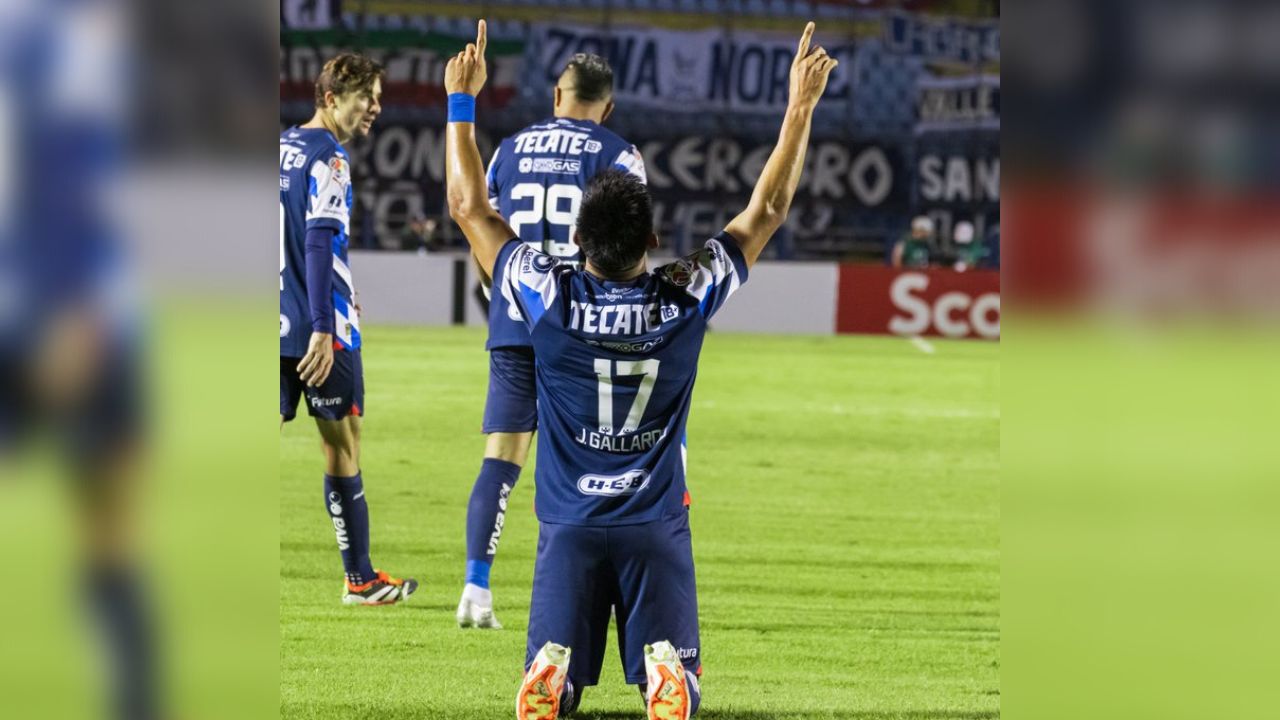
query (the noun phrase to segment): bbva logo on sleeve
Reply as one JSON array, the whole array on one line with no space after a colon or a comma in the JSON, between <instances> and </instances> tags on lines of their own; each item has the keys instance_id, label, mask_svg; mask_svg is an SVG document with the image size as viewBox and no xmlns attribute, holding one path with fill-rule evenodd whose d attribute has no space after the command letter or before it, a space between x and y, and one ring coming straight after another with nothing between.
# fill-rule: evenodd
<instances>
[{"instance_id":1,"label":"bbva logo on sleeve","mask_svg":"<svg viewBox=\"0 0 1280 720\"><path fill-rule=\"evenodd\" d=\"M650 478L648 471L641 469L635 469L622 474L613 476L597 475L583 475L578 482L580 492L591 495L614 496L633 495L644 489L649 483Z\"/></svg>"}]
</instances>

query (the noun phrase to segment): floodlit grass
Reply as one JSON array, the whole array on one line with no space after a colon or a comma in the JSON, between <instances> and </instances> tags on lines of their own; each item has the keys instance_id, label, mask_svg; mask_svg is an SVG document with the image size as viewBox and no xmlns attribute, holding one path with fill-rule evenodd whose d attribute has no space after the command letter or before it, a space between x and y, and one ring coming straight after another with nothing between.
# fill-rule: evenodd
<instances>
[{"instance_id":1,"label":"floodlit grass","mask_svg":"<svg viewBox=\"0 0 1280 720\"><path fill-rule=\"evenodd\" d=\"M1000 709L999 346L991 343L933 341L937 353L927 354L902 339L858 337L793 338L712 333L705 343L689 427L689 479L704 665L702 719L849 718L876 720L997 718ZM341 565L323 503L318 437L305 412L281 436L280 542L281 716L288 718L511 718L521 675L537 527L533 512L532 460L514 491L492 583L502 631L459 630L452 616L463 583L465 509L484 446L480 426L488 369L479 330L373 327L366 331L366 411L362 467L371 511L374 562L394 574L419 578L424 584L408 605L382 608L341 607ZM643 718L643 707L636 689L625 686L612 640L599 687L587 689L578 718Z\"/></svg>"}]
</instances>

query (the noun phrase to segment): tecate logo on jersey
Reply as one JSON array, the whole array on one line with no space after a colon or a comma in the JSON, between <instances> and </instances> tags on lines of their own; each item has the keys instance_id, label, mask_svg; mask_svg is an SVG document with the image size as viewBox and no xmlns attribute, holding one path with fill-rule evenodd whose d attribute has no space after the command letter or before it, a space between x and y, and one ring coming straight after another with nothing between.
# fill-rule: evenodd
<instances>
[{"instance_id":1,"label":"tecate logo on jersey","mask_svg":"<svg viewBox=\"0 0 1280 720\"><path fill-rule=\"evenodd\" d=\"M515 138L513 151L517 154L538 153L549 153L561 155L581 155L584 151L588 153L598 153L603 147L599 141L591 140L589 133L562 128L552 128L554 129L529 131L518 134Z\"/></svg>"},{"instance_id":2,"label":"tecate logo on jersey","mask_svg":"<svg viewBox=\"0 0 1280 720\"><path fill-rule=\"evenodd\" d=\"M643 490L649 483L649 473L642 469L636 469L617 476L590 475L583 475L578 482L578 488L582 494L608 496L614 496L633 495Z\"/></svg>"}]
</instances>

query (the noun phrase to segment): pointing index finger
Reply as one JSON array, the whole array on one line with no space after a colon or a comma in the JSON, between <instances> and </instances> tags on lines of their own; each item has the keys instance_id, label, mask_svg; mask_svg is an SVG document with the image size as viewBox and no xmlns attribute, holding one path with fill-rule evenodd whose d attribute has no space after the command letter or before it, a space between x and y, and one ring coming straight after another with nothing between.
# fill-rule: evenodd
<instances>
[{"instance_id":1,"label":"pointing index finger","mask_svg":"<svg viewBox=\"0 0 1280 720\"><path fill-rule=\"evenodd\" d=\"M797 54L797 59L805 57L808 53L810 45L811 38L815 28L815 24L809 21L806 25L799 43Z\"/></svg>"},{"instance_id":2,"label":"pointing index finger","mask_svg":"<svg viewBox=\"0 0 1280 720\"><path fill-rule=\"evenodd\" d=\"M481 19L478 24L476 44L478 54L483 58L487 43L487 25L485 20Z\"/></svg>"}]
</instances>

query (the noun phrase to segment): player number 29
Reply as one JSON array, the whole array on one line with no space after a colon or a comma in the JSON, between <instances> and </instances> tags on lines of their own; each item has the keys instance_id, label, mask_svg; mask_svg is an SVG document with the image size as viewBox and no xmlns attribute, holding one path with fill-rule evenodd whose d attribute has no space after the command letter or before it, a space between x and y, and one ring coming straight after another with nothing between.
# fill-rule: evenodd
<instances>
[{"instance_id":1,"label":"player number 29","mask_svg":"<svg viewBox=\"0 0 1280 720\"><path fill-rule=\"evenodd\" d=\"M563 257L575 255L578 250L572 239L583 191L574 184L557 184L544 188L540 183L519 183L512 188L511 200L532 199L533 203L530 209L513 212L508 221L512 229L518 236L522 225L546 222L551 225L567 226L566 242L560 242L548 237L545 243L544 251L552 256ZM563 200L568 200L568 209L562 208Z\"/></svg>"},{"instance_id":2,"label":"player number 29","mask_svg":"<svg viewBox=\"0 0 1280 720\"><path fill-rule=\"evenodd\" d=\"M615 361L601 358L594 360L594 369L598 379L598 419L599 433L612 435L614 418L613 393L613 376L627 376L642 375L641 381L634 400L621 429L617 434L625 435L636 431L641 422L655 384L660 360L652 358L632 361L623 360Z\"/></svg>"}]
</instances>

